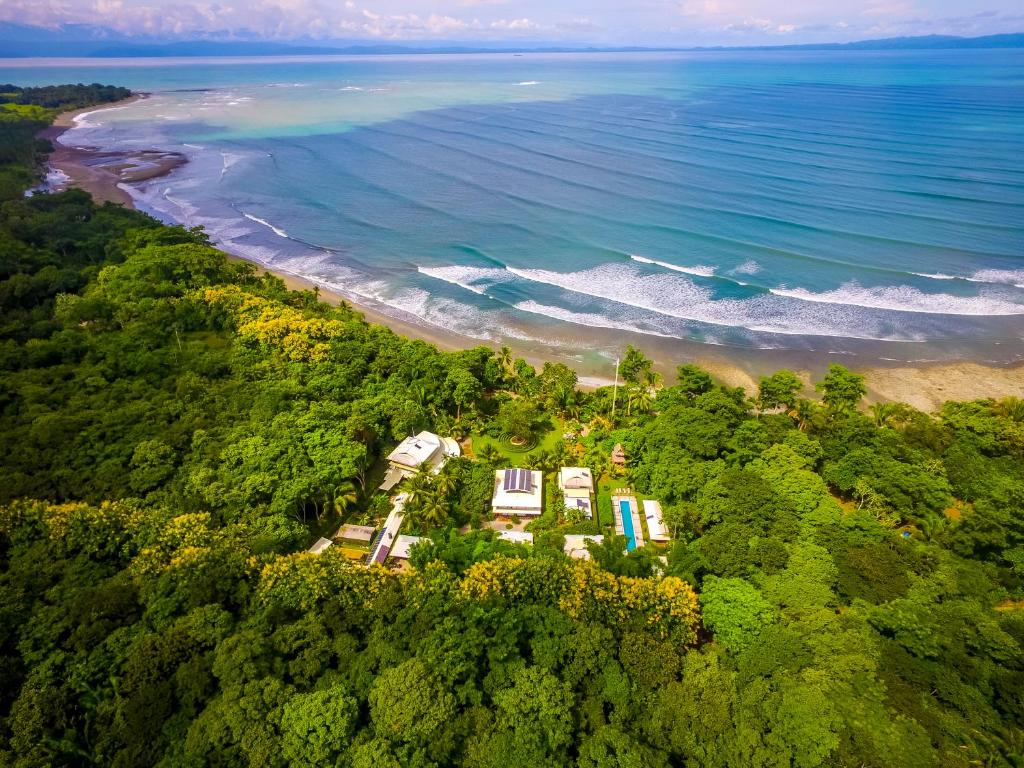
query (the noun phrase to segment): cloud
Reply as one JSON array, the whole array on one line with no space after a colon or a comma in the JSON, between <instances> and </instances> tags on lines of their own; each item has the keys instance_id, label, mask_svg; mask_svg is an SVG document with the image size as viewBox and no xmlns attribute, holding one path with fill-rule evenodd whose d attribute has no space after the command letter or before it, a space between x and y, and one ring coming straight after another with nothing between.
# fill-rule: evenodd
<instances>
[{"instance_id":1,"label":"cloud","mask_svg":"<svg viewBox=\"0 0 1024 768\"><path fill-rule=\"evenodd\" d=\"M796 24L779 23L769 19L746 19L741 22L728 24L721 28L727 32L735 32L744 33L755 32L767 34L788 34L795 31L799 28Z\"/></svg>"},{"instance_id":2,"label":"cloud","mask_svg":"<svg viewBox=\"0 0 1024 768\"><path fill-rule=\"evenodd\" d=\"M784 38L786 42L842 41L868 37L935 33L973 35L1018 31L1024 24L1019 7L1010 0L832 0L815 4L783 0L631 0L628 4L618 0L562 0L554 4L548 0L0 0L0 20L53 28L65 24L95 25L126 34L185 38L212 37L227 39L374 39L555 40L630 44L687 45L771 42Z\"/></svg>"}]
</instances>

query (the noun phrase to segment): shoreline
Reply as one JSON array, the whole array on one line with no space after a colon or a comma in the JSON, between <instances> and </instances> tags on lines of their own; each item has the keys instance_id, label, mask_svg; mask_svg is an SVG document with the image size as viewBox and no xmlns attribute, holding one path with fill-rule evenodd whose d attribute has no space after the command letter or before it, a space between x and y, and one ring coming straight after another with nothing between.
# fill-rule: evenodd
<instances>
[{"instance_id":1,"label":"shoreline","mask_svg":"<svg viewBox=\"0 0 1024 768\"><path fill-rule=\"evenodd\" d=\"M677 366L686 362L702 366L720 382L733 387L742 386L750 396L756 393L758 378L785 367L794 371L807 383L806 393L813 393L812 381L821 379L830 363L840 363L865 376L869 402L902 401L924 411L936 411L944 401L1013 396L1024 398L1024 363L1001 365L963 360L944 362L859 361L827 351L745 349L710 345L682 339L666 339L604 329L575 327L568 332L565 347L510 338L501 343L539 369L545 362L562 362L577 370L581 390L611 384L615 366L604 358L631 343L654 360L654 368L671 384ZM61 113L40 136L52 141L55 150L47 159L48 166L67 175L67 184L87 191L99 202L113 202L135 210L135 200L121 185L162 177L188 161L182 154L149 150L130 152L104 152L92 147L69 147L56 141L81 114L119 107L147 98L150 94L140 93L118 102ZM245 262L282 280L292 290L316 290L322 300L335 305L345 301L369 322L387 327L400 336L422 340L448 352L479 346L498 348L500 344L474 338L419 321L407 320L326 287L309 278L269 267L216 244L232 261Z\"/></svg>"},{"instance_id":2,"label":"shoreline","mask_svg":"<svg viewBox=\"0 0 1024 768\"><path fill-rule=\"evenodd\" d=\"M89 192L96 201L117 203L135 209L133 197L120 185L127 183L146 181L167 174L187 161L180 153L145 150L126 152L112 152L89 146L75 147L60 143L58 138L75 125L75 119L81 115L121 107L147 98L150 94L138 93L119 101L108 104L72 110L59 114L52 125L40 133L39 137L50 141L55 150L47 157L47 166L59 171L68 178L63 187L76 187Z\"/></svg>"}]
</instances>

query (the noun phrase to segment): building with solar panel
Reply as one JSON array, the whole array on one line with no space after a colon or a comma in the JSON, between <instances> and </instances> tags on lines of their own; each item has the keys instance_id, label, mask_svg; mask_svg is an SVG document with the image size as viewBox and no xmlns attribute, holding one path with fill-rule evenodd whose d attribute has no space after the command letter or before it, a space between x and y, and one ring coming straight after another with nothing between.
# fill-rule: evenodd
<instances>
[{"instance_id":1,"label":"building with solar panel","mask_svg":"<svg viewBox=\"0 0 1024 768\"><path fill-rule=\"evenodd\" d=\"M499 516L540 516L543 506L542 471L514 468L496 471L494 492L492 500L492 512Z\"/></svg>"},{"instance_id":2,"label":"building with solar panel","mask_svg":"<svg viewBox=\"0 0 1024 768\"><path fill-rule=\"evenodd\" d=\"M563 494L564 503L567 510L579 510L586 519L592 519L593 515L592 496L594 489L592 472L589 468L579 467L562 467L559 472L558 481Z\"/></svg>"}]
</instances>

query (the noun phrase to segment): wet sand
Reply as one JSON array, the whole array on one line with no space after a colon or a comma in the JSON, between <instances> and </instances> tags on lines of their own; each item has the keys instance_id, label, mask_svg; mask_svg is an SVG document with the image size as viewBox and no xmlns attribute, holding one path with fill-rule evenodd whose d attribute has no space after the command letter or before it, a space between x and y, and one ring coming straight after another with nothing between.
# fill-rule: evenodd
<instances>
[{"instance_id":1,"label":"wet sand","mask_svg":"<svg viewBox=\"0 0 1024 768\"><path fill-rule=\"evenodd\" d=\"M539 368L546 361L563 362L579 372L581 388L589 389L613 382L614 366L609 359L632 343L655 361L655 367L670 384L679 365L692 362L706 369L721 383L755 393L759 377L785 367L795 371L807 382L806 394L813 394L812 381L820 380L831 363L840 363L865 376L869 402L902 401L926 411L934 411L945 401L1012 396L1024 397L1024 364L998 366L966 361L915 364L862 361L824 351L761 350L718 347L697 342L653 337L597 328L571 327L556 345L512 339L504 342L518 355ZM71 185L87 190L96 199L135 207L130 194L118 185L151 179L168 173L186 161L182 155L153 151L111 153L89 148L72 148L54 141L73 124L77 115L106 107L94 107L62 114L42 136L54 142L55 150L49 157L49 165L67 174ZM272 272L294 290L318 290L321 299L334 305L344 301L358 310L369 322L384 325L402 336L420 339L448 351L483 345L493 347L498 345L457 334L411 317L406 320L380 308L327 289L304 277L267 268L251 261L260 270ZM107 106L120 106L147 96L141 94ZM250 261L234 253L231 260Z\"/></svg>"},{"instance_id":2,"label":"wet sand","mask_svg":"<svg viewBox=\"0 0 1024 768\"><path fill-rule=\"evenodd\" d=\"M83 114L125 105L146 98L147 94L138 94L118 102L66 112L59 115L51 127L41 132L40 137L50 140L54 148L48 159L49 166L63 172L69 179L66 186L76 187L88 191L98 202L111 202L134 207L130 194L119 185L126 183L140 182L166 174L186 161L179 153L148 150L129 152L105 152L93 147L72 147L59 143L58 138L75 124L75 118Z\"/></svg>"}]
</instances>

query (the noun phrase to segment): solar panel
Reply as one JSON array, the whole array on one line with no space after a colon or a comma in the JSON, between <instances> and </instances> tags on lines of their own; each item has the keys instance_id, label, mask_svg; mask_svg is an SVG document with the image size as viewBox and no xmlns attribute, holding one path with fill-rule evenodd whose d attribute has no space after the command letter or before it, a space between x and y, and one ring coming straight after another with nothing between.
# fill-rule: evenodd
<instances>
[{"instance_id":1,"label":"solar panel","mask_svg":"<svg viewBox=\"0 0 1024 768\"><path fill-rule=\"evenodd\" d=\"M514 488L516 483L518 470L514 469L509 469L504 472L503 490L507 492Z\"/></svg>"},{"instance_id":2,"label":"solar panel","mask_svg":"<svg viewBox=\"0 0 1024 768\"><path fill-rule=\"evenodd\" d=\"M518 481L515 489L520 492L532 493L532 473L528 470L520 470Z\"/></svg>"}]
</instances>

